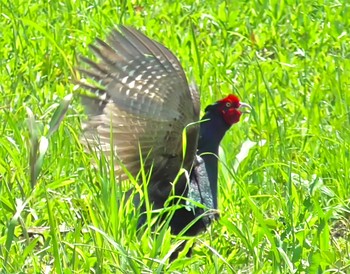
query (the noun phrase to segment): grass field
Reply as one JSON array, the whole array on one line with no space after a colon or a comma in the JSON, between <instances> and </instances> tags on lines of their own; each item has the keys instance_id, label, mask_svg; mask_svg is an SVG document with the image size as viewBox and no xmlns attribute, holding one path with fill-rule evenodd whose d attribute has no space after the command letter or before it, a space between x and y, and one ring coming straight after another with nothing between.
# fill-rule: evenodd
<instances>
[{"instance_id":1,"label":"grass field","mask_svg":"<svg viewBox=\"0 0 350 274\"><path fill-rule=\"evenodd\" d=\"M1 0L0 5L0 249L0 273L350 273L350 32L350 1L264 0L228 1L101 1L45 1ZM187 258L184 251L177 260L169 263L168 256L185 238L172 236L165 226L153 233L149 226L136 233L136 210L130 202L120 201L122 191L134 182L119 185L105 164L96 170L90 166L92 156L85 153L79 142L81 123L85 118L81 104L76 96L72 81L79 54L91 56L88 46L97 37L104 39L115 24L120 23L133 26L170 48L179 58L189 78L195 80L200 88L202 108L230 93L234 93L253 107L252 113L231 129L222 143L219 177L219 204L221 219L210 227L208 231L191 240L195 245L192 258ZM68 107L64 120L60 119Z\"/></svg>"}]
</instances>

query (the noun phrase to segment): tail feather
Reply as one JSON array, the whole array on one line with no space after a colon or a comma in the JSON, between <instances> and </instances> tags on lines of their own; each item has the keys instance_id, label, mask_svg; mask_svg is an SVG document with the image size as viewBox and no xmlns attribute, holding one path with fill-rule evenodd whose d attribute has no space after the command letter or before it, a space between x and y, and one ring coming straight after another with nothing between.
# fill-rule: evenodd
<instances>
[{"instance_id":1,"label":"tail feather","mask_svg":"<svg viewBox=\"0 0 350 274\"><path fill-rule=\"evenodd\" d=\"M167 48L156 42L134 29L121 26L110 35L107 43L99 39L90 48L101 61L97 63L84 57L80 58L89 68L79 68L80 72L93 82L80 81L80 86L92 92L94 96L82 95L82 100L87 109L89 119L84 126L84 143L97 148L107 156L113 153L118 160L115 164L122 163L135 176L138 172L140 165L140 157L150 159L146 167L154 166L154 173L163 176L164 181L169 182L174 179L183 162L182 143L182 136L184 128L189 124L198 121L199 117L199 101L193 90L189 88L185 74L178 60ZM197 146L198 129L194 127L186 132L192 136L187 137L188 143L185 163L188 170L191 166ZM162 173L164 166L168 166L166 174ZM143 155L140 155L140 147Z\"/></svg>"}]
</instances>

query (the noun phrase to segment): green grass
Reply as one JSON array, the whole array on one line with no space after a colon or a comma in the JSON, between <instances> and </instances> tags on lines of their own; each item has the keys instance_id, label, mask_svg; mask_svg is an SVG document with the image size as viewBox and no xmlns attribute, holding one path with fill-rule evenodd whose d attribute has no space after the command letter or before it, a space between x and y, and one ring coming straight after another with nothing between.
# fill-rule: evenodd
<instances>
[{"instance_id":1,"label":"green grass","mask_svg":"<svg viewBox=\"0 0 350 274\"><path fill-rule=\"evenodd\" d=\"M2 1L0 6L0 265L1 273L161 273L350 273L350 267L350 167L350 4L345 1L268 0L228 1L90 1L34 1ZM80 144L81 123L85 118L82 107L75 95L70 105L68 95L74 93L73 69L80 54L92 56L87 47L97 37L104 39L113 26L120 23L132 25L168 47L178 56L189 78L194 79L200 87L202 108L230 93L234 93L253 107L253 112L229 131L222 144L219 180L220 188L219 202L221 217L208 231L191 240L195 245L194 255L187 259L183 253L172 264L166 260L183 238L171 236L166 226L153 233L147 225L138 235L134 216L139 213L130 202L120 201L122 191L135 182L120 186L108 168L108 164L102 161L98 170L91 167L91 155L86 154ZM60 118L66 106L68 112L61 123Z\"/></svg>"}]
</instances>

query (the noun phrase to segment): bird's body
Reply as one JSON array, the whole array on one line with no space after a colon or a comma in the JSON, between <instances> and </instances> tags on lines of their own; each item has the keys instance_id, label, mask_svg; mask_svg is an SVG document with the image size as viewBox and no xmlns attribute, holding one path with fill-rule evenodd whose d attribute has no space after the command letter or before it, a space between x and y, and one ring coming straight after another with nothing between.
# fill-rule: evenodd
<instances>
[{"instance_id":1,"label":"bird's body","mask_svg":"<svg viewBox=\"0 0 350 274\"><path fill-rule=\"evenodd\" d=\"M144 170L151 174L148 186L149 199L155 209L162 208L170 195L192 199L211 210L217 210L217 155L220 142L228 129L239 120L242 113L239 108L246 106L237 97L230 95L208 107L202 120L199 124L200 103L197 88L189 86L184 72L178 60L168 49L137 31L131 28L120 26L118 30L113 31L107 43L97 39L97 46L90 47L101 60L98 64L83 57L84 62L90 66L90 70L80 69L83 74L95 80L98 84L80 83L81 87L90 90L94 96L83 95L83 103L86 107L89 118L84 127L84 142L91 147L96 147L108 156L114 154L116 171L120 179L127 179L124 168L134 177L140 172L142 158ZM184 234L194 235L204 229L216 217L216 213L210 213L198 208L190 209L183 207L174 213L170 225L173 233L177 234L201 214L206 215L193 224ZM181 175L174 184L180 169L186 170L190 176ZM179 204L186 204L185 199L179 199ZM185 128L186 135L182 135Z\"/></svg>"}]
</instances>

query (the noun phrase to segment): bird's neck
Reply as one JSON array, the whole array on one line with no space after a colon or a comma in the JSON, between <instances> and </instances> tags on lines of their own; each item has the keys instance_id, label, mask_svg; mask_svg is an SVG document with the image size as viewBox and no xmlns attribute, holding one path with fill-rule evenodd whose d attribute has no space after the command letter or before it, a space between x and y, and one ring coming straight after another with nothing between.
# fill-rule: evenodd
<instances>
[{"instance_id":1,"label":"bird's neck","mask_svg":"<svg viewBox=\"0 0 350 274\"><path fill-rule=\"evenodd\" d=\"M203 158L207 172L213 197L214 203L214 208L217 208L217 190L218 168L218 158L217 160L219 146L222 139L230 126L223 120L221 116L216 113L207 112L203 117L200 126L200 134L198 144L198 154Z\"/></svg>"},{"instance_id":2,"label":"bird's neck","mask_svg":"<svg viewBox=\"0 0 350 274\"><path fill-rule=\"evenodd\" d=\"M206 152L217 154L220 143L230 126L217 114L207 113L201 118L200 129L198 144L198 154Z\"/></svg>"}]
</instances>

